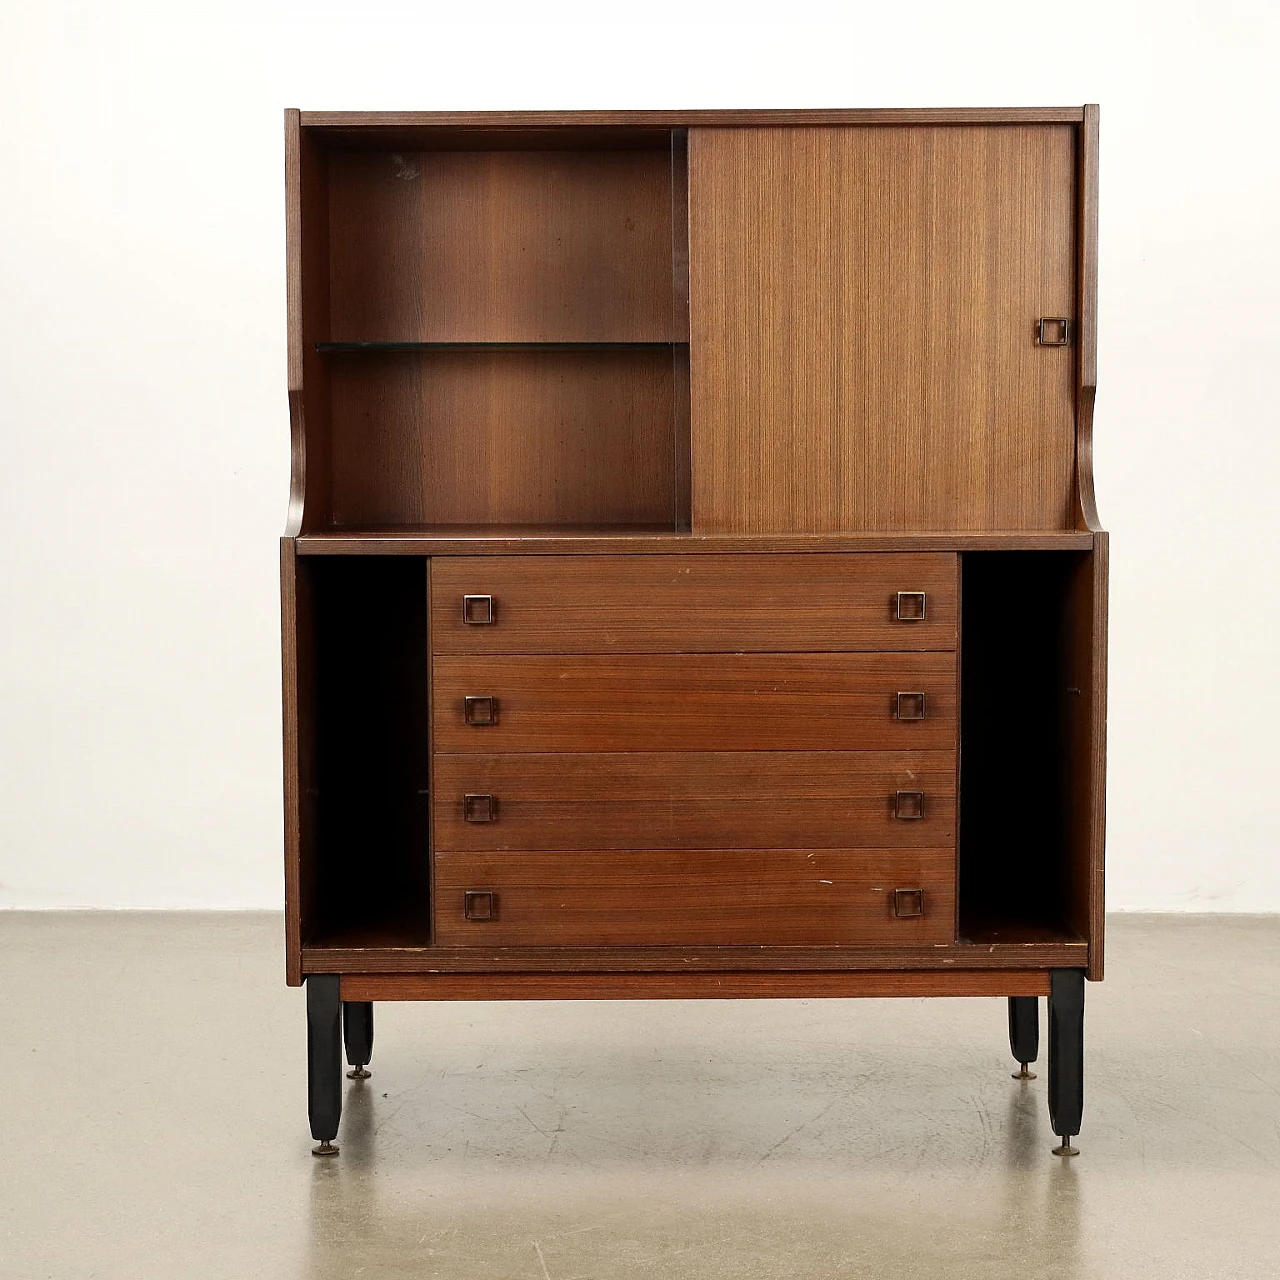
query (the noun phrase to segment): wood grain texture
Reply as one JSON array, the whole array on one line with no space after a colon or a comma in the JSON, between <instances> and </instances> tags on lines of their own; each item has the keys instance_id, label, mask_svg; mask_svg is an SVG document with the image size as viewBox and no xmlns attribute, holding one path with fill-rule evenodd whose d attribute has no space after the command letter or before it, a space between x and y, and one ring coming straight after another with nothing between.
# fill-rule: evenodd
<instances>
[{"instance_id":1,"label":"wood grain texture","mask_svg":"<svg viewBox=\"0 0 1280 1280\"><path fill-rule=\"evenodd\" d=\"M920 848L950 847L955 841L955 758L951 752L653 752L588 754L436 755L435 764L434 837L441 847L461 851L524 849L573 850L819 847ZM491 794L496 802L497 820L480 823L464 820L464 795ZM893 811L896 791L924 791L924 817L899 820Z\"/></svg>"},{"instance_id":2,"label":"wood grain texture","mask_svg":"<svg viewBox=\"0 0 1280 1280\"><path fill-rule=\"evenodd\" d=\"M433 127L438 128L482 128L639 127L662 128L705 126L963 124L1080 122L1083 112L1081 106L1053 107L813 109L758 110L751 109L684 110L416 112L301 111L302 127L320 130Z\"/></svg>"},{"instance_id":3,"label":"wood grain texture","mask_svg":"<svg viewBox=\"0 0 1280 1280\"><path fill-rule=\"evenodd\" d=\"M427 946L409 936L400 941L382 931L364 930L328 934L303 951L303 972L414 974L426 972L452 973L573 972L787 972L825 970L833 972L903 970L934 971L1084 967L1088 945L1078 940L1008 944L959 941L955 944L918 947L626 947L459 947Z\"/></svg>"},{"instance_id":4,"label":"wood grain texture","mask_svg":"<svg viewBox=\"0 0 1280 1280\"><path fill-rule=\"evenodd\" d=\"M927 973L795 972L791 973L647 974L590 973L566 974L345 974L341 981L341 996L344 1001L404 1000L669 999L877 998L1045 996L1049 988L1048 970L1024 970Z\"/></svg>"},{"instance_id":5,"label":"wood grain texture","mask_svg":"<svg viewBox=\"0 0 1280 1280\"><path fill-rule=\"evenodd\" d=\"M669 349L362 354L330 357L333 404L333 522L336 526L436 522L526 522L545 525L619 522L675 526L673 358Z\"/></svg>"},{"instance_id":6,"label":"wood grain texture","mask_svg":"<svg viewBox=\"0 0 1280 1280\"><path fill-rule=\"evenodd\" d=\"M958 643L958 568L955 554L842 555L600 556L461 558L440 560L433 574L433 647L436 654L773 651L950 650ZM461 600L468 594L489 594L494 600L494 622L488 626L464 623ZM926 593L925 619L900 622L895 615L898 591Z\"/></svg>"},{"instance_id":7,"label":"wood grain texture","mask_svg":"<svg viewBox=\"0 0 1280 1280\"><path fill-rule=\"evenodd\" d=\"M1081 559L1070 581L1066 644L1067 680L1069 689L1066 761L1069 814L1067 840L1069 875L1066 888L1068 920L1089 943L1088 978L1101 981L1104 969L1105 896L1104 891L1106 775L1108 581L1109 535L1099 532L1094 553Z\"/></svg>"},{"instance_id":8,"label":"wood grain texture","mask_svg":"<svg viewBox=\"0 0 1280 1280\"><path fill-rule=\"evenodd\" d=\"M298 555L409 555L450 556L463 555L664 554L701 555L737 552L749 554L783 553L910 552L982 550L1090 550L1094 544L1092 532L1079 530L1024 532L849 533L821 535L702 535L655 528L608 525L556 527L511 525L505 524L364 528L304 535L297 539Z\"/></svg>"},{"instance_id":9,"label":"wood grain texture","mask_svg":"<svg viewBox=\"0 0 1280 1280\"><path fill-rule=\"evenodd\" d=\"M693 528L701 532L1069 528L1074 486L1074 364L1072 350L1037 346L1034 327L1041 316L1073 316L1074 130L1068 126L690 130Z\"/></svg>"},{"instance_id":10,"label":"wood grain texture","mask_svg":"<svg viewBox=\"0 0 1280 1280\"><path fill-rule=\"evenodd\" d=\"M280 542L284 832L285 936L286 982L294 987L302 983L301 950L301 921L304 892L303 831L308 826L304 812L303 745L312 735L301 730L300 723L308 715L312 702L310 683L305 666L307 646L303 646L304 663L300 664L299 643L299 610L306 610L305 586L301 601L293 539L285 537Z\"/></svg>"},{"instance_id":11,"label":"wood grain texture","mask_svg":"<svg viewBox=\"0 0 1280 1280\"><path fill-rule=\"evenodd\" d=\"M461 853L436 847L434 937L444 946L555 945L565 946L724 945L924 945L954 941L954 850L784 849L748 850L634 850L623 853L543 851ZM496 896L496 918L484 921L465 920L462 900L466 891L492 891ZM894 889L924 889L924 915L897 919L890 908Z\"/></svg>"},{"instance_id":12,"label":"wood grain texture","mask_svg":"<svg viewBox=\"0 0 1280 1280\"><path fill-rule=\"evenodd\" d=\"M762 654L437 657L434 662L435 750L444 753L560 752L707 750L955 750L956 666L952 654ZM463 701L467 695L494 696L500 701L499 722L487 728L463 723ZM894 719L894 698L897 691L926 693L926 719L910 721Z\"/></svg>"},{"instance_id":13,"label":"wood grain texture","mask_svg":"<svg viewBox=\"0 0 1280 1280\"><path fill-rule=\"evenodd\" d=\"M291 433L291 481L286 537L327 527L330 496L330 416L327 372L313 345L327 333L329 322L328 215L326 159L313 137L300 129L296 110L285 113L288 399Z\"/></svg>"},{"instance_id":14,"label":"wood grain texture","mask_svg":"<svg viewBox=\"0 0 1280 1280\"><path fill-rule=\"evenodd\" d=\"M329 157L333 341L530 342L673 341L672 153L668 137L663 148L647 151L338 152Z\"/></svg>"},{"instance_id":15,"label":"wood grain texture","mask_svg":"<svg viewBox=\"0 0 1280 1280\"><path fill-rule=\"evenodd\" d=\"M1078 352L1076 522L1081 528L1100 532L1102 526L1097 512L1093 467L1093 429L1097 384L1098 187L1099 181L1099 113L1096 104L1084 108L1084 119L1079 131L1078 158L1078 230L1079 348Z\"/></svg>"}]
</instances>

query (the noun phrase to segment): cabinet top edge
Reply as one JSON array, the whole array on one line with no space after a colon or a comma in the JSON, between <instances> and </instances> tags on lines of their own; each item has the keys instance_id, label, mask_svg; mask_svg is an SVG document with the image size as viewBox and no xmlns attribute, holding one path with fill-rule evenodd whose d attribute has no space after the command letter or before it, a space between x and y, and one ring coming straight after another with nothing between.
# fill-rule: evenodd
<instances>
[{"instance_id":1,"label":"cabinet top edge","mask_svg":"<svg viewBox=\"0 0 1280 1280\"><path fill-rule=\"evenodd\" d=\"M547 127L564 126L627 127L644 126L662 128L760 126L806 126L879 124L972 124L1081 123L1085 117L1085 106L1064 107L954 108L869 108L776 110L760 109L576 111L372 111L299 111L300 127L317 131L437 127L442 128Z\"/></svg>"}]
</instances>

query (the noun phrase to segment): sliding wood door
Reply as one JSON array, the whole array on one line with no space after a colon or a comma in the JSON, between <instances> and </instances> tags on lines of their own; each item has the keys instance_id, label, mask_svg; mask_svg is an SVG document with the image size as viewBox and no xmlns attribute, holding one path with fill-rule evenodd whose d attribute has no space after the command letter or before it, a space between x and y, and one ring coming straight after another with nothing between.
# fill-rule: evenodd
<instances>
[{"instance_id":1,"label":"sliding wood door","mask_svg":"<svg viewBox=\"0 0 1280 1280\"><path fill-rule=\"evenodd\" d=\"M1070 527L1074 463L1075 303L1075 131L1071 125L694 129L689 136L692 405L692 519L696 532L1052 529ZM1040 345L1037 325L1041 317L1070 319L1067 345Z\"/></svg>"}]
</instances>

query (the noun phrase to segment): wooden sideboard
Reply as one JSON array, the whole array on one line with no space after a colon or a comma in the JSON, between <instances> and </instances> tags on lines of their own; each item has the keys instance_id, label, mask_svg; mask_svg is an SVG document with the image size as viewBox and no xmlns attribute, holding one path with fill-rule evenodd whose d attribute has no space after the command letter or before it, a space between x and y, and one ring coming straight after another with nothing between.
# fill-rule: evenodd
<instances>
[{"instance_id":1,"label":"wooden sideboard","mask_svg":"<svg viewBox=\"0 0 1280 1280\"><path fill-rule=\"evenodd\" d=\"M307 987L310 1117L317 1155L337 1152L344 1044L353 1079L368 1076L375 1000L980 995L1006 998L1019 1080L1039 1055L1038 997L1048 997L1048 1101L1059 1154L1072 1154L1082 1115L1084 980L1102 978L1107 541L1094 510L1091 458L1095 357L1097 109L726 112L286 113L292 504L282 552L287 980Z\"/></svg>"}]
</instances>

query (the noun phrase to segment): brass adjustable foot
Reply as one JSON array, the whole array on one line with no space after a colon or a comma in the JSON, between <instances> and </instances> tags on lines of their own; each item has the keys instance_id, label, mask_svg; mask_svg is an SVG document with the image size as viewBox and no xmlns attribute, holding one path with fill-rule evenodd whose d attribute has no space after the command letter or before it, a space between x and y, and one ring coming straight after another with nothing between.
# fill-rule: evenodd
<instances>
[{"instance_id":1,"label":"brass adjustable foot","mask_svg":"<svg viewBox=\"0 0 1280 1280\"><path fill-rule=\"evenodd\" d=\"M1028 1068L1029 1064L1024 1062L1020 1064L1020 1071L1016 1073L1012 1073L1012 1078L1016 1080L1034 1080L1037 1078L1036 1074L1029 1071Z\"/></svg>"},{"instance_id":2,"label":"brass adjustable foot","mask_svg":"<svg viewBox=\"0 0 1280 1280\"><path fill-rule=\"evenodd\" d=\"M1057 1156L1064 1157L1072 1157L1079 1154L1079 1150L1075 1147L1071 1145L1071 1137L1075 1135L1059 1135L1062 1139L1061 1145L1053 1149L1052 1153Z\"/></svg>"},{"instance_id":3,"label":"brass adjustable foot","mask_svg":"<svg viewBox=\"0 0 1280 1280\"><path fill-rule=\"evenodd\" d=\"M347 1072L347 1078L354 1080L363 1080L371 1078L371 1072L367 1070L364 1066L358 1066Z\"/></svg>"},{"instance_id":4,"label":"brass adjustable foot","mask_svg":"<svg viewBox=\"0 0 1280 1280\"><path fill-rule=\"evenodd\" d=\"M329 1141L325 1140L319 1143L314 1149L313 1147L311 1154L317 1157L326 1157L337 1156L339 1153L339 1148Z\"/></svg>"}]
</instances>

